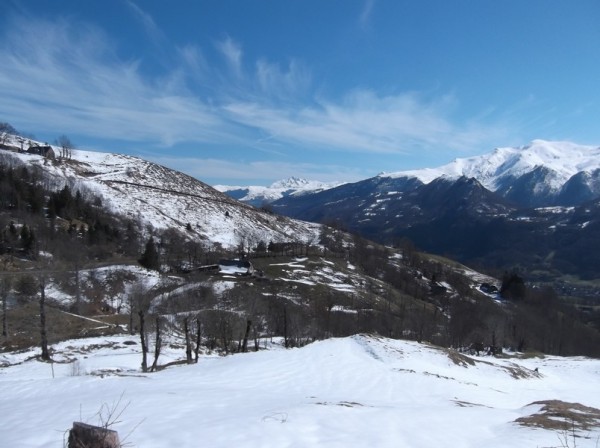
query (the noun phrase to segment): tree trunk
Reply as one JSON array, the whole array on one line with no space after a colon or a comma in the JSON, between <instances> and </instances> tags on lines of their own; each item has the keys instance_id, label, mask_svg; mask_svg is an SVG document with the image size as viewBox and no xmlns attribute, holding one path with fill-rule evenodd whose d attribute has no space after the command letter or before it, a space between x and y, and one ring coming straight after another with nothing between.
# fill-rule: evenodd
<instances>
[{"instance_id":1,"label":"tree trunk","mask_svg":"<svg viewBox=\"0 0 600 448\"><path fill-rule=\"evenodd\" d=\"M230 331L230 327L228 319L230 318L227 316L221 315L220 319L220 325L221 337L222 345L225 351L225 355L229 355L229 346L231 341L229 333Z\"/></svg>"},{"instance_id":2,"label":"tree trunk","mask_svg":"<svg viewBox=\"0 0 600 448\"><path fill-rule=\"evenodd\" d=\"M8 336L7 327L7 296L3 296L3 304L2 308L3 312L2 327L2 334L5 338L6 337Z\"/></svg>"},{"instance_id":3,"label":"tree trunk","mask_svg":"<svg viewBox=\"0 0 600 448\"><path fill-rule=\"evenodd\" d=\"M151 367L151 372L152 372L156 371L157 367L157 363L161 350L162 343L160 329L160 319L158 315L156 318L156 338L154 355L154 359L153 363Z\"/></svg>"},{"instance_id":4,"label":"tree trunk","mask_svg":"<svg viewBox=\"0 0 600 448\"><path fill-rule=\"evenodd\" d=\"M186 351L186 360L188 364L192 364L192 351L190 334L188 322L188 318L187 315L184 319L184 331L185 335Z\"/></svg>"},{"instance_id":5,"label":"tree trunk","mask_svg":"<svg viewBox=\"0 0 600 448\"><path fill-rule=\"evenodd\" d=\"M81 302L80 278L80 273L79 266L78 262L76 262L75 267L76 299L76 314L77 314L81 315L82 311Z\"/></svg>"},{"instance_id":6,"label":"tree trunk","mask_svg":"<svg viewBox=\"0 0 600 448\"><path fill-rule=\"evenodd\" d=\"M49 361L50 357L48 349L47 330L46 323L45 300L45 284L43 280L40 284L40 322L41 350L42 350L41 359L45 361Z\"/></svg>"},{"instance_id":7,"label":"tree trunk","mask_svg":"<svg viewBox=\"0 0 600 448\"><path fill-rule=\"evenodd\" d=\"M285 348L289 348L288 334L288 330L287 325L288 327L287 316L287 309L285 305L284 304L283 313L283 318L284 340L284 344Z\"/></svg>"},{"instance_id":8,"label":"tree trunk","mask_svg":"<svg viewBox=\"0 0 600 448\"><path fill-rule=\"evenodd\" d=\"M258 334L256 327L257 326L253 326L253 334L255 350L257 352L259 351L259 347Z\"/></svg>"},{"instance_id":9,"label":"tree trunk","mask_svg":"<svg viewBox=\"0 0 600 448\"><path fill-rule=\"evenodd\" d=\"M10 288L10 284L8 278L2 278L2 284L0 285L2 298L2 310L3 314L2 323L2 334L5 338L8 336L7 327L7 300Z\"/></svg>"},{"instance_id":10,"label":"tree trunk","mask_svg":"<svg viewBox=\"0 0 600 448\"><path fill-rule=\"evenodd\" d=\"M244 340L243 338L242 352L247 352L248 339L250 331L252 325L252 321L251 320L247 320L247 325L245 333Z\"/></svg>"},{"instance_id":11,"label":"tree trunk","mask_svg":"<svg viewBox=\"0 0 600 448\"><path fill-rule=\"evenodd\" d=\"M133 308L132 304L130 302L129 319L129 331L132 336L135 334L134 329L134 324L133 326L134 321L134 317Z\"/></svg>"},{"instance_id":12,"label":"tree trunk","mask_svg":"<svg viewBox=\"0 0 600 448\"><path fill-rule=\"evenodd\" d=\"M145 335L145 323L144 314L141 309L138 313L140 321L140 333L142 349L142 363L141 367L143 372L147 372L147 353L148 349L146 340Z\"/></svg>"},{"instance_id":13,"label":"tree trunk","mask_svg":"<svg viewBox=\"0 0 600 448\"><path fill-rule=\"evenodd\" d=\"M201 324L200 319L196 319L197 327L196 337L195 356L195 362L198 363L199 356L199 352L201 341Z\"/></svg>"},{"instance_id":14,"label":"tree trunk","mask_svg":"<svg viewBox=\"0 0 600 448\"><path fill-rule=\"evenodd\" d=\"M79 422L74 422L72 428L69 432L68 444L68 448L119 448L122 446L117 432L103 427L94 426Z\"/></svg>"}]
</instances>

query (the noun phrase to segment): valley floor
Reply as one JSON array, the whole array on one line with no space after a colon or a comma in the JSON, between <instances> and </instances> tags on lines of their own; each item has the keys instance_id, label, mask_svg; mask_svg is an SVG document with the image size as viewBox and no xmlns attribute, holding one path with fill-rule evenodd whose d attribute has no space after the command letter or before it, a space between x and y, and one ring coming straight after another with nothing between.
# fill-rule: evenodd
<instances>
[{"instance_id":1,"label":"valley floor","mask_svg":"<svg viewBox=\"0 0 600 448\"><path fill-rule=\"evenodd\" d=\"M283 350L275 344L267 350L224 357L203 355L198 364L173 366L159 372L141 374L138 338L123 336L73 340L54 345L54 365L30 359L36 352L0 353L0 447L61 447L74 420L97 424L111 420L127 446L149 447L232 447L483 447L598 447L600 438L599 391L600 359L547 357L498 359L487 357L467 357L425 344L363 335L320 341L299 349ZM543 400L558 400L553 403L564 410L573 406L564 403L579 403L590 408L578 407L564 419L557 413L545 417L542 404L531 404ZM183 348L170 346L160 360L162 364L184 357ZM575 434L565 430L575 425ZM527 422L541 427L525 426Z\"/></svg>"}]
</instances>

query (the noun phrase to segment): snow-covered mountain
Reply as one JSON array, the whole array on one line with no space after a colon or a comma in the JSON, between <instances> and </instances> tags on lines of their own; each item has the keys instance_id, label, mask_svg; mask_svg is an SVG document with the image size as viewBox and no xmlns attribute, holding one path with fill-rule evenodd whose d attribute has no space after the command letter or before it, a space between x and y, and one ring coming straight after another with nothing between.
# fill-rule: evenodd
<instances>
[{"instance_id":1,"label":"snow-covered mountain","mask_svg":"<svg viewBox=\"0 0 600 448\"><path fill-rule=\"evenodd\" d=\"M585 146L567 142L551 142L536 139L529 145L517 148L498 148L488 154L455 160L448 164L437 168L386 173L357 182L344 184L321 192L281 198L273 203L273 207L280 213L296 218L314 221L339 220L359 232L361 227L368 226L371 238L382 230L382 224L389 233L391 228L401 227L407 228L419 223L429 222L444 215L448 217L462 211L473 216L498 217L523 208L562 206L567 207L580 205L588 201L600 198L600 147Z\"/></svg>"},{"instance_id":2,"label":"snow-covered mountain","mask_svg":"<svg viewBox=\"0 0 600 448\"><path fill-rule=\"evenodd\" d=\"M573 205L600 196L600 147L581 145L569 142L535 140L526 146L497 148L490 153L473 157L456 159L450 163L436 168L381 174L380 176L393 178L414 177L426 184L438 178L457 179L462 176L474 178L486 188L520 205L546 206L555 205Z\"/></svg>"},{"instance_id":3,"label":"snow-covered mountain","mask_svg":"<svg viewBox=\"0 0 600 448\"><path fill-rule=\"evenodd\" d=\"M157 229L175 228L188 233L193 237L228 248L234 247L241 243L296 241L313 242L319 233L319 225L282 217L278 217L237 201L193 177L136 157L117 154L78 150L72 150L71 160L52 161L39 155L0 150L0 155L10 163L36 167L58 189L68 184L73 190L82 190L100 198L103 205L119 215L132 219L145 227L149 225ZM8 145L18 146L15 138L15 142L8 141ZM61 148L55 147L55 153L59 154Z\"/></svg>"},{"instance_id":4,"label":"snow-covered mountain","mask_svg":"<svg viewBox=\"0 0 600 448\"><path fill-rule=\"evenodd\" d=\"M272 204L273 210L291 217L318 222L338 222L364 237L387 244L394 244L404 238L409 238L420 248L433 253L443 253L466 264L481 263L500 269L508 269L516 263L544 272L549 269L592 278L597 277L590 267L600 263L596 255L600 246L600 147L536 140L529 145L517 148L499 148L481 156L459 159L438 168L384 174L317 193L279 199Z\"/></svg>"},{"instance_id":5,"label":"snow-covered mountain","mask_svg":"<svg viewBox=\"0 0 600 448\"><path fill-rule=\"evenodd\" d=\"M341 182L334 182L328 183L296 177L291 177L287 179L277 181L269 186L237 186L215 185L214 188L236 199L255 206L260 206L288 196L296 196L323 191L344 184Z\"/></svg>"},{"instance_id":6,"label":"snow-covered mountain","mask_svg":"<svg viewBox=\"0 0 600 448\"><path fill-rule=\"evenodd\" d=\"M293 200L305 195L311 195L338 188L341 192L346 189L355 190L355 186L369 182L379 185L390 185L391 191L407 191L419 185L428 184L435 180L455 181L462 177L473 178L484 187L518 206L534 207L559 205L566 206L576 205L600 196L600 147L561 141L534 140L530 144L519 147L505 147L497 148L486 154L465 158L459 158L441 167L386 173L381 173L377 177L354 183L335 182L327 183L294 177L276 182L269 186L235 186L217 185L213 187L238 200L257 206L277 201L281 204L286 202L286 198Z\"/></svg>"}]
</instances>

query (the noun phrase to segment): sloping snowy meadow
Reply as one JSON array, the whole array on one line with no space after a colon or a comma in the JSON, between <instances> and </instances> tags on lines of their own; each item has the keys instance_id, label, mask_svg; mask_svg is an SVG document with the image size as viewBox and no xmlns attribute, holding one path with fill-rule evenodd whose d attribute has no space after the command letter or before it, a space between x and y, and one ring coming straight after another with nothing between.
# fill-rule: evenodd
<instances>
[{"instance_id":1,"label":"sloping snowy meadow","mask_svg":"<svg viewBox=\"0 0 600 448\"><path fill-rule=\"evenodd\" d=\"M531 404L541 400L558 400L600 409L600 359L544 357L498 359L490 357L467 357L425 344L362 335L316 342L302 348L286 350L274 344L266 350L224 357L204 355L195 365L175 365L154 373L141 374L139 344L135 337L119 336L66 341L53 346L55 363L51 365L31 358L36 351L0 354L0 447L61 447L74 420L94 424L111 423L126 446L149 447L234 447L368 447L598 447L600 436L599 419L591 415L586 427L577 427L577 421L562 421L558 415L547 417L559 423L556 428L532 427L517 423L517 419L542 413L542 404ZM161 356L161 365L182 358L182 348L170 347ZM575 434L567 430L575 424Z\"/></svg>"}]
</instances>

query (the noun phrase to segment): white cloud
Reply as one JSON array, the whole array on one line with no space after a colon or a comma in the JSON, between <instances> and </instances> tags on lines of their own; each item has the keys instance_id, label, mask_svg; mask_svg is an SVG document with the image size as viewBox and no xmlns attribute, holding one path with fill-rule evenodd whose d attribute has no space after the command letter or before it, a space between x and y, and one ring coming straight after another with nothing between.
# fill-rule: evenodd
<instances>
[{"instance_id":1,"label":"white cloud","mask_svg":"<svg viewBox=\"0 0 600 448\"><path fill-rule=\"evenodd\" d=\"M244 70L242 46L228 36L215 44L226 64L208 63L201 48L196 45L181 46L172 51L175 63L160 75L147 76L137 60L124 60L117 56L116 45L102 30L82 22L72 23L65 20L46 21L14 16L0 44L0 97L6 119L37 132L48 131L90 135L94 137L170 145L182 142L196 142L227 145L253 150L278 149L282 151L314 150L349 151L364 153L409 153L428 148L480 149L482 144L501 141L508 132L504 126L485 125L488 116L461 123L453 118L459 102L450 95L428 98L416 93L380 94L370 89L355 89L339 99L314 94L312 86L312 72L303 62L291 58L286 66L262 58L252 64L253 70ZM158 37L163 36L153 19L133 3L129 3L148 31ZM227 164L227 169L241 178L247 175L246 170L237 171Z\"/></svg>"},{"instance_id":2,"label":"white cloud","mask_svg":"<svg viewBox=\"0 0 600 448\"><path fill-rule=\"evenodd\" d=\"M153 41L156 45L160 45L166 42L166 38L161 29L157 25L151 15L144 11L136 4L132 0L127 0L126 3L135 16L140 22L144 28L147 34Z\"/></svg>"},{"instance_id":3,"label":"white cloud","mask_svg":"<svg viewBox=\"0 0 600 448\"><path fill-rule=\"evenodd\" d=\"M276 97L290 99L305 95L308 91L311 83L311 72L304 64L299 61L292 59L288 65L287 70L282 70L279 64L272 63L264 59L259 59L256 64L256 76L259 87L263 93Z\"/></svg>"},{"instance_id":4,"label":"white cloud","mask_svg":"<svg viewBox=\"0 0 600 448\"><path fill-rule=\"evenodd\" d=\"M263 130L277 139L290 141L309 146L344 151L384 153L400 153L413 151L417 147L433 146L463 148L480 144L493 136L498 136L504 130L472 123L464 128L454 124L449 117L451 97L446 96L438 100L424 101L416 94L401 94L393 96L379 96L370 90L356 90L339 102L324 100L314 106L306 106L298 110L282 108L267 104L244 102L230 103L225 107L234 120Z\"/></svg>"},{"instance_id":5,"label":"white cloud","mask_svg":"<svg viewBox=\"0 0 600 448\"><path fill-rule=\"evenodd\" d=\"M356 168L331 164L300 163L280 162L266 160L258 161L244 161L224 159L186 157L169 157L146 155L145 158L152 161L186 173L199 179L207 180L214 179L236 179L242 182L258 179L282 179L295 176L313 180L326 181L349 181L362 179L373 174L371 173L363 172Z\"/></svg>"},{"instance_id":6,"label":"white cloud","mask_svg":"<svg viewBox=\"0 0 600 448\"><path fill-rule=\"evenodd\" d=\"M0 95L3 100L3 112L23 123L30 123L40 130L76 131L98 137L158 142L168 145L181 141L213 141L226 138L231 134L229 127L210 106L187 92L178 82L173 82L176 71L169 73L170 77L147 79L141 74L137 61L122 61L115 56L111 41L101 30L89 26L78 28L64 21L51 22L16 19L0 50L0 58L3 62L3 69L0 73Z\"/></svg>"},{"instance_id":7,"label":"white cloud","mask_svg":"<svg viewBox=\"0 0 600 448\"><path fill-rule=\"evenodd\" d=\"M221 52L230 68L236 76L236 77L241 78L242 74L242 55L243 53L240 45L228 36L226 38L216 43L217 49Z\"/></svg>"}]
</instances>

